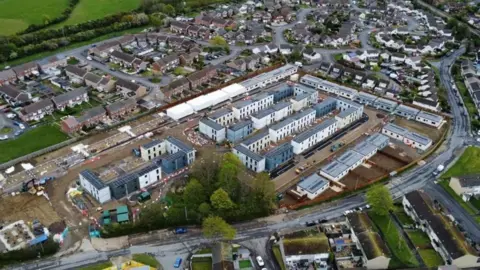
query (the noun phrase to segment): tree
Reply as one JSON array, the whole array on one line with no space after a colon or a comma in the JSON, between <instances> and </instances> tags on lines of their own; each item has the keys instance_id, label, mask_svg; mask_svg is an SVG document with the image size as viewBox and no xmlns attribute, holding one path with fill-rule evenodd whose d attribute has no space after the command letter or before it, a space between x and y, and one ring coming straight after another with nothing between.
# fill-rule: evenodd
<instances>
[{"instance_id":1,"label":"tree","mask_svg":"<svg viewBox=\"0 0 480 270\"><path fill-rule=\"evenodd\" d=\"M223 157L220 167L218 178L219 181L218 186L224 189L228 193L230 197L235 199L237 194L240 189L240 183L237 177L239 173L243 171L245 167L238 158L232 153L225 153Z\"/></svg>"},{"instance_id":2,"label":"tree","mask_svg":"<svg viewBox=\"0 0 480 270\"><path fill-rule=\"evenodd\" d=\"M223 211L232 209L235 205L231 200L227 192L221 188L219 188L211 195L210 200L212 205L215 209Z\"/></svg>"},{"instance_id":3,"label":"tree","mask_svg":"<svg viewBox=\"0 0 480 270\"><path fill-rule=\"evenodd\" d=\"M191 171L191 176L197 179L202 185L206 191L206 194L212 194L216 187L217 174L221 163L221 156L213 152L209 152L204 155L201 159L195 162Z\"/></svg>"},{"instance_id":4,"label":"tree","mask_svg":"<svg viewBox=\"0 0 480 270\"><path fill-rule=\"evenodd\" d=\"M267 200L271 200L273 201L275 197L275 184L271 181L270 177L267 173L263 172L258 174L253 182L253 187L254 191L258 192Z\"/></svg>"},{"instance_id":5,"label":"tree","mask_svg":"<svg viewBox=\"0 0 480 270\"><path fill-rule=\"evenodd\" d=\"M161 28L161 27L163 24L163 20L156 16L153 16L153 15L149 17L150 19L151 24L157 29Z\"/></svg>"},{"instance_id":6,"label":"tree","mask_svg":"<svg viewBox=\"0 0 480 270\"><path fill-rule=\"evenodd\" d=\"M367 201L371 206L374 213L383 216L389 215L389 211L393 209L393 200L389 191L385 185L378 184L373 186L367 191L366 196Z\"/></svg>"},{"instance_id":7,"label":"tree","mask_svg":"<svg viewBox=\"0 0 480 270\"><path fill-rule=\"evenodd\" d=\"M382 69L378 66L376 65L371 69L375 72L380 72L381 70Z\"/></svg>"},{"instance_id":8,"label":"tree","mask_svg":"<svg viewBox=\"0 0 480 270\"><path fill-rule=\"evenodd\" d=\"M203 216L207 216L211 212L211 208L209 204L205 202L201 204L200 205L198 208L199 213L203 215Z\"/></svg>"},{"instance_id":9,"label":"tree","mask_svg":"<svg viewBox=\"0 0 480 270\"><path fill-rule=\"evenodd\" d=\"M174 7L172 5L168 4L164 6L163 11L166 14L170 16L174 16L176 12Z\"/></svg>"},{"instance_id":10,"label":"tree","mask_svg":"<svg viewBox=\"0 0 480 270\"><path fill-rule=\"evenodd\" d=\"M202 229L203 233L206 238L215 238L220 237L223 239L228 240L232 240L234 239L236 234L236 230L224 220L220 217L216 216L210 216L206 218L205 218L202 224Z\"/></svg>"},{"instance_id":11,"label":"tree","mask_svg":"<svg viewBox=\"0 0 480 270\"><path fill-rule=\"evenodd\" d=\"M199 182L199 181L195 179L191 179L187 185L186 186L183 195L183 199L185 203L188 208L193 209L195 208L202 203L206 201L206 196L205 191L203 187Z\"/></svg>"},{"instance_id":12,"label":"tree","mask_svg":"<svg viewBox=\"0 0 480 270\"><path fill-rule=\"evenodd\" d=\"M209 42L211 44L217 46L228 47L228 44L226 40L222 37L217 35L218 36L213 37Z\"/></svg>"}]
</instances>

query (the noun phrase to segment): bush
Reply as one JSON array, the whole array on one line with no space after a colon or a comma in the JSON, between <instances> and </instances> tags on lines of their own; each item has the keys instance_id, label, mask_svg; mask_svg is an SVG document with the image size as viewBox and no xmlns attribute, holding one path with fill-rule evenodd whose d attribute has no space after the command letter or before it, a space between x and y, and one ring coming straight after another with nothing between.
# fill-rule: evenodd
<instances>
[{"instance_id":1,"label":"bush","mask_svg":"<svg viewBox=\"0 0 480 270\"><path fill-rule=\"evenodd\" d=\"M27 261L36 259L40 256L41 257L52 255L57 252L59 248L59 244L55 242L51 239L49 239L43 243L35 246L19 250L10 251L5 253L0 253L0 267L12 264L19 263Z\"/></svg>"}]
</instances>

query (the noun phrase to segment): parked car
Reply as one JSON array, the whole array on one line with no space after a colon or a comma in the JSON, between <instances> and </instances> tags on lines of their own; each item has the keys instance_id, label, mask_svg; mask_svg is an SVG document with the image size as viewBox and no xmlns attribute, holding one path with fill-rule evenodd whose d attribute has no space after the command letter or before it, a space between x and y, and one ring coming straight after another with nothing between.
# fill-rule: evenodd
<instances>
[{"instance_id":1,"label":"parked car","mask_svg":"<svg viewBox=\"0 0 480 270\"><path fill-rule=\"evenodd\" d=\"M261 256L257 256L256 259L257 262L260 267L263 267L264 266L264 262Z\"/></svg>"},{"instance_id":2,"label":"parked car","mask_svg":"<svg viewBox=\"0 0 480 270\"><path fill-rule=\"evenodd\" d=\"M187 228L181 227L175 229L175 234L182 234L187 233Z\"/></svg>"},{"instance_id":3,"label":"parked car","mask_svg":"<svg viewBox=\"0 0 480 270\"><path fill-rule=\"evenodd\" d=\"M174 264L174 268L180 268L180 267L182 263L182 258L177 258Z\"/></svg>"},{"instance_id":4,"label":"parked car","mask_svg":"<svg viewBox=\"0 0 480 270\"><path fill-rule=\"evenodd\" d=\"M306 226L309 227L314 226L317 224L315 222L311 221L310 222L306 222Z\"/></svg>"}]
</instances>

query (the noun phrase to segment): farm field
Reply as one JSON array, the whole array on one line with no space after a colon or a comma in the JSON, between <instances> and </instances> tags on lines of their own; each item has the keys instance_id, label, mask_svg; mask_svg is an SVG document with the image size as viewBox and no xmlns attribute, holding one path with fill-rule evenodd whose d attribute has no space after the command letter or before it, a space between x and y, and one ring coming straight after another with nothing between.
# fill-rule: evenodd
<instances>
[{"instance_id":1,"label":"farm field","mask_svg":"<svg viewBox=\"0 0 480 270\"><path fill-rule=\"evenodd\" d=\"M40 1L36 0L24 0L20 1L16 0L0 0L0 22L2 26L0 29L0 35L11 35L27 28L31 24L43 24L44 19L48 18L52 19L60 15L68 6L68 0L44 0Z\"/></svg>"},{"instance_id":2,"label":"farm field","mask_svg":"<svg viewBox=\"0 0 480 270\"><path fill-rule=\"evenodd\" d=\"M8 161L19 157L39 150L66 140L69 138L67 135L62 132L58 126L48 125L43 125L28 131L18 137L17 139L5 141L0 143L0 148L6 151L0 151L0 164Z\"/></svg>"},{"instance_id":3,"label":"farm field","mask_svg":"<svg viewBox=\"0 0 480 270\"><path fill-rule=\"evenodd\" d=\"M53 27L57 28L66 25L72 25L85 22L91 20L99 19L109 15L115 14L115 13L131 11L139 7L140 3L140 0L81 0L77 5L71 14L69 19L61 23L54 26Z\"/></svg>"}]
</instances>

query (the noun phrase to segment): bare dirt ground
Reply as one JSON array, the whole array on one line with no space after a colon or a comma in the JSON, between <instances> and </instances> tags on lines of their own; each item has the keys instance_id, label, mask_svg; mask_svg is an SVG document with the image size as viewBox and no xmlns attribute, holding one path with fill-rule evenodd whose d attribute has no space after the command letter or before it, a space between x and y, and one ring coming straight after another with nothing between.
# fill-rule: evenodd
<instances>
[{"instance_id":1,"label":"bare dirt ground","mask_svg":"<svg viewBox=\"0 0 480 270\"><path fill-rule=\"evenodd\" d=\"M427 136L432 139L434 143L438 141L443 133L444 129L448 126L445 124L439 129L411 120L408 120L404 118L400 117L396 117L394 123L400 126L407 128L411 131Z\"/></svg>"},{"instance_id":2,"label":"bare dirt ground","mask_svg":"<svg viewBox=\"0 0 480 270\"><path fill-rule=\"evenodd\" d=\"M60 216L56 213L46 198L42 196L38 196L24 193L16 196L5 196L0 198L0 206L1 220L6 223L10 223L19 220L23 220L26 222L31 222L35 219L37 219L47 227L53 223L61 220Z\"/></svg>"}]
</instances>

